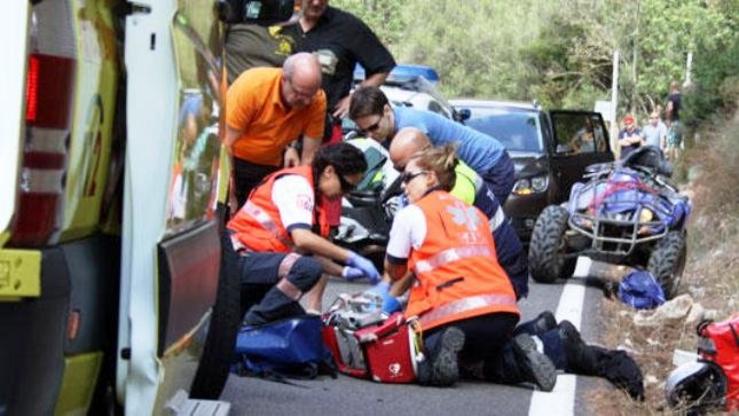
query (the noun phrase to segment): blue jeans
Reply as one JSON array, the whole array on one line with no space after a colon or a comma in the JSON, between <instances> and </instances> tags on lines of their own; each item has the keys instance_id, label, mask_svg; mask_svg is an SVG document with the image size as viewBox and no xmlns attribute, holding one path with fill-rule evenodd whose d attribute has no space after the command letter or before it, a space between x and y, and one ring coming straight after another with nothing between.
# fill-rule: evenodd
<instances>
[{"instance_id":1,"label":"blue jeans","mask_svg":"<svg viewBox=\"0 0 739 416\"><path fill-rule=\"evenodd\" d=\"M249 325L258 325L293 316L305 314L304 310L298 302L302 293L309 291L319 280L322 274L322 266L312 257L303 255L268 252L262 253L248 252L239 256L235 266L240 271L242 306L242 311L247 310L242 323ZM277 285L289 287L291 290L286 291Z\"/></svg>"}]
</instances>

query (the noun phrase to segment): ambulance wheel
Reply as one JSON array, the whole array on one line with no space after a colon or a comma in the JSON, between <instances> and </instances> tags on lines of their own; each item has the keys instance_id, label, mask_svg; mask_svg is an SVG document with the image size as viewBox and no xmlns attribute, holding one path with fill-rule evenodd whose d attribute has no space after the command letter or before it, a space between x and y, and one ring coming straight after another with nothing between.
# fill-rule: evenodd
<instances>
[{"instance_id":1,"label":"ambulance wheel","mask_svg":"<svg viewBox=\"0 0 739 416\"><path fill-rule=\"evenodd\" d=\"M230 244L222 244L222 251L219 282L216 303L213 308L204 350L190 392L190 398L213 400L218 399L224 387L229 374L229 370L239 324L241 320L240 313L240 291L239 276L235 266L237 254L233 250Z\"/></svg>"},{"instance_id":2,"label":"ambulance wheel","mask_svg":"<svg viewBox=\"0 0 739 416\"><path fill-rule=\"evenodd\" d=\"M686 262L687 253L686 234L681 231L669 231L656 246L649 259L647 268L655 277L662 286L666 299L671 299L677 294L681 281Z\"/></svg>"},{"instance_id":3,"label":"ambulance wheel","mask_svg":"<svg viewBox=\"0 0 739 416\"><path fill-rule=\"evenodd\" d=\"M539 216L533 230L529 248L529 270L534 280L543 283L552 283L558 278L567 278L571 277L575 269L577 257L567 258L567 246L564 233L567 231L569 214L564 207L553 205L545 208Z\"/></svg>"}]
</instances>

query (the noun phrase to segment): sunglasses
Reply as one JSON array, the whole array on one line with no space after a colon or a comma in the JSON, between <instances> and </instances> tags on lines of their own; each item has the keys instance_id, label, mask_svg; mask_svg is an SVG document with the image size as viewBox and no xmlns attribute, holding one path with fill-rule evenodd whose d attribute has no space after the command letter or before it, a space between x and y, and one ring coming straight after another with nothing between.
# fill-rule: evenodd
<instances>
[{"instance_id":1,"label":"sunglasses","mask_svg":"<svg viewBox=\"0 0 739 416\"><path fill-rule=\"evenodd\" d=\"M357 184L353 184L346 179L343 175L337 173L337 177L338 177L341 189L343 193L347 193L351 192L356 189Z\"/></svg>"},{"instance_id":2,"label":"sunglasses","mask_svg":"<svg viewBox=\"0 0 739 416\"><path fill-rule=\"evenodd\" d=\"M381 120L382 122L382 116L378 121L364 129L358 129L359 133L361 134L365 134L374 132L378 130L380 126Z\"/></svg>"},{"instance_id":3,"label":"sunglasses","mask_svg":"<svg viewBox=\"0 0 739 416\"><path fill-rule=\"evenodd\" d=\"M404 184L407 184L417 177L423 175L428 174L428 171L419 171L414 173L406 172L402 174L401 179Z\"/></svg>"}]
</instances>

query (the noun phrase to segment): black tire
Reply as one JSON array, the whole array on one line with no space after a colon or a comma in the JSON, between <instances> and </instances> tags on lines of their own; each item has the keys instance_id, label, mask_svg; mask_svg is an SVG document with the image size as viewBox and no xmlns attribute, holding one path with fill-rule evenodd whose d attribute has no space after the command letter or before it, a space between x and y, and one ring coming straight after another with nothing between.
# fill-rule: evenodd
<instances>
[{"instance_id":1,"label":"black tire","mask_svg":"<svg viewBox=\"0 0 739 416\"><path fill-rule=\"evenodd\" d=\"M191 387L190 398L213 400L218 399L225 385L229 373L229 369L234 352L235 341L240 321L240 279L235 266L237 262L237 254L233 251L230 241L224 237L221 245L222 251L220 269L219 285L216 300L211 317L203 354Z\"/></svg>"},{"instance_id":2,"label":"black tire","mask_svg":"<svg viewBox=\"0 0 739 416\"><path fill-rule=\"evenodd\" d=\"M533 230L529 248L529 269L534 281L545 283L552 283L558 278L567 278L571 277L575 269L577 258L565 258L566 246L564 236L568 226L568 220L569 214L565 208L553 205L545 208L539 216Z\"/></svg>"},{"instance_id":3,"label":"black tire","mask_svg":"<svg viewBox=\"0 0 739 416\"><path fill-rule=\"evenodd\" d=\"M677 293L681 282L686 260L687 254L686 233L681 231L669 231L656 246L649 258L647 269L651 272L662 286L666 299L672 299Z\"/></svg>"}]
</instances>

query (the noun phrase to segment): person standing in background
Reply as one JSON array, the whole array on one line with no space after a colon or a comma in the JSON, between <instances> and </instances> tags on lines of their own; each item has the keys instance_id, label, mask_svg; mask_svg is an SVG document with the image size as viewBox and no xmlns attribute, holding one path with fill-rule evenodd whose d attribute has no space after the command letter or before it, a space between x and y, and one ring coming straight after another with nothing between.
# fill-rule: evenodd
<instances>
[{"instance_id":1,"label":"person standing in background","mask_svg":"<svg viewBox=\"0 0 739 416\"><path fill-rule=\"evenodd\" d=\"M629 154L638 148L644 143L641 130L637 126L635 117L628 113L623 119L624 128L619 132L618 139L618 143L620 147L620 158L623 159Z\"/></svg>"},{"instance_id":2,"label":"person standing in background","mask_svg":"<svg viewBox=\"0 0 739 416\"><path fill-rule=\"evenodd\" d=\"M649 114L649 121L642 129L644 137L645 145L658 147L664 151L666 147L667 127L660 121L659 112L656 110Z\"/></svg>"},{"instance_id":3,"label":"person standing in background","mask_svg":"<svg viewBox=\"0 0 739 416\"><path fill-rule=\"evenodd\" d=\"M679 89L679 83L676 81L672 81L670 85L670 92L667 98L666 107L666 116L668 129L667 138L667 153L669 158L674 161L679 157L682 141L682 135L680 119L681 103L681 93Z\"/></svg>"},{"instance_id":4,"label":"person standing in background","mask_svg":"<svg viewBox=\"0 0 739 416\"><path fill-rule=\"evenodd\" d=\"M285 33L286 27L276 25L267 27L255 24L229 24L226 30L225 43L226 60L225 65L227 69L229 86L246 70L257 67L281 67L288 56L295 52L295 40Z\"/></svg>"}]
</instances>

